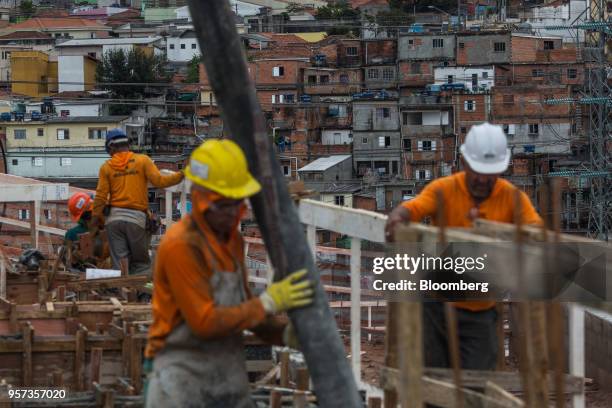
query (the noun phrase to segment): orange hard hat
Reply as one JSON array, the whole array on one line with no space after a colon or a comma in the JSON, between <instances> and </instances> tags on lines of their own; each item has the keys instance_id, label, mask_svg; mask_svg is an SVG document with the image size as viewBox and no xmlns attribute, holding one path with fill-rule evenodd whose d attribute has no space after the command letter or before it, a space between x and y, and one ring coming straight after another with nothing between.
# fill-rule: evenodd
<instances>
[{"instance_id":1,"label":"orange hard hat","mask_svg":"<svg viewBox=\"0 0 612 408\"><path fill-rule=\"evenodd\" d=\"M71 217L73 221L78 221L85 212L93 210L93 201L92 197L88 194L83 192L79 192L72 195L68 201L68 209L70 213Z\"/></svg>"}]
</instances>

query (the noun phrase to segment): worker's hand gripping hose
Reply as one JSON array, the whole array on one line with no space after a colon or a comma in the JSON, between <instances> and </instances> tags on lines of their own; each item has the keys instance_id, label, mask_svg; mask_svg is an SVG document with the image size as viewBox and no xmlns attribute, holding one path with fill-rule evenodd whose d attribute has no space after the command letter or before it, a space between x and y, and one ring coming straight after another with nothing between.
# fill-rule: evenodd
<instances>
[{"instance_id":1,"label":"worker's hand gripping hose","mask_svg":"<svg viewBox=\"0 0 612 408\"><path fill-rule=\"evenodd\" d=\"M264 293L260 295L260 299L266 312L269 314L286 311L295 308L307 306L312 303L314 294L311 281L303 279L307 273L307 269L302 269L291 274L283 280L270 284Z\"/></svg>"}]
</instances>

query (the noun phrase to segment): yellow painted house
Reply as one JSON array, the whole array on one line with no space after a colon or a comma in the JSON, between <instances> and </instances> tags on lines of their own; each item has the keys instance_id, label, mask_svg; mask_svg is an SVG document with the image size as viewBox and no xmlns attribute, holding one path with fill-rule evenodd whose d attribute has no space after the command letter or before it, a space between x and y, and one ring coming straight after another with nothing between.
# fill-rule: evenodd
<instances>
[{"instance_id":1,"label":"yellow painted house","mask_svg":"<svg viewBox=\"0 0 612 408\"><path fill-rule=\"evenodd\" d=\"M57 61L50 61L49 57L46 53L39 51L15 51L11 53L11 67L12 75L11 90L13 93L25 95L32 97L38 97L47 96L51 93L57 92L58 72Z\"/></svg>"},{"instance_id":2,"label":"yellow painted house","mask_svg":"<svg viewBox=\"0 0 612 408\"><path fill-rule=\"evenodd\" d=\"M19 121L5 122L8 169L9 173L25 177L44 178L97 178L99 168L109 157L104 148L107 131L113 128L127 128L128 116L99 116L97 117L77 117L55 118L44 121Z\"/></svg>"}]
</instances>

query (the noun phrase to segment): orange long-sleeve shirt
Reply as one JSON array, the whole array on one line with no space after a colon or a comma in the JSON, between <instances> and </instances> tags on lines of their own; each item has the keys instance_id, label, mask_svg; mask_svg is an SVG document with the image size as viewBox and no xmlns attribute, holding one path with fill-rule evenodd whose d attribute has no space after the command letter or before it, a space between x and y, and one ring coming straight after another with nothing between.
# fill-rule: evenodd
<instances>
[{"instance_id":1,"label":"orange long-sleeve shirt","mask_svg":"<svg viewBox=\"0 0 612 408\"><path fill-rule=\"evenodd\" d=\"M444 214L447 227L472 227L472 220L469 214L471 209L478 207L478 218L508 223L514 223L515 201L515 195L516 187L506 180L500 178L496 181L490 196L477 206L467 188L465 172L460 172L449 176L440 178L429 183L417 197L401 204L409 210L411 221L417 222L426 217L431 217L434 224L436 224L438 195L440 190L444 203ZM521 210L521 224L542 225L542 220L531 203L528 197L524 192L520 192ZM469 301L464 302L455 302L456 307L474 311L485 310L494 306L496 302L488 301Z\"/></svg>"},{"instance_id":2,"label":"orange long-sleeve shirt","mask_svg":"<svg viewBox=\"0 0 612 408\"><path fill-rule=\"evenodd\" d=\"M202 254L208 254L206 250L202 251L203 239L210 245L218 266L223 271L236 271L235 259L243 265L244 255L242 238L237 229L226 243L220 243L207 226L200 223L201 234L194 224L192 216L187 216L171 227L162 240L157 251L154 274L154 289L152 306L153 322L149 330L148 342L145 354L149 359L164 347L165 339L178 324L185 320L193 332L203 339L211 339L239 333L246 329L252 330L260 337L277 344L281 343L283 324L267 318L259 297L253 297L246 283L248 277L243 266L245 287L248 299L237 306L216 306L213 300L209 280L212 275L211 260L202 258Z\"/></svg>"},{"instance_id":3,"label":"orange long-sleeve shirt","mask_svg":"<svg viewBox=\"0 0 612 408\"><path fill-rule=\"evenodd\" d=\"M168 175L162 175L149 156L128 152L116 154L102 165L99 171L99 178L94 201L93 215L101 218L104 207L108 204L114 207L126 208L143 211L148 210L148 182L159 188L165 188L179 183L183 178L183 173L176 173ZM117 164L116 155L126 158L123 162Z\"/></svg>"}]
</instances>

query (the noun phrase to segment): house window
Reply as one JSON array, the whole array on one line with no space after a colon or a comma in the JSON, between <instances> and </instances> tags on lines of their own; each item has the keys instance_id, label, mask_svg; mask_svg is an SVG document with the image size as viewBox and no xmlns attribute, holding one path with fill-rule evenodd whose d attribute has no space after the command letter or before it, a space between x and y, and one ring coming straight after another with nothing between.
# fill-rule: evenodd
<instances>
[{"instance_id":1,"label":"house window","mask_svg":"<svg viewBox=\"0 0 612 408\"><path fill-rule=\"evenodd\" d=\"M567 70L567 75L568 79L576 79L577 77L577 70L572 68L568 69Z\"/></svg>"},{"instance_id":2,"label":"house window","mask_svg":"<svg viewBox=\"0 0 612 408\"><path fill-rule=\"evenodd\" d=\"M418 63L411 63L411 74L421 74L421 64L417 62Z\"/></svg>"},{"instance_id":3,"label":"house window","mask_svg":"<svg viewBox=\"0 0 612 408\"><path fill-rule=\"evenodd\" d=\"M349 76L346 74L341 74L339 77L339 82L343 84L348 84L349 82Z\"/></svg>"},{"instance_id":4,"label":"house window","mask_svg":"<svg viewBox=\"0 0 612 408\"><path fill-rule=\"evenodd\" d=\"M328 84L329 82L329 75L321 75L319 79L321 84Z\"/></svg>"},{"instance_id":5,"label":"house window","mask_svg":"<svg viewBox=\"0 0 612 408\"><path fill-rule=\"evenodd\" d=\"M418 141L418 151L435 151L436 149L436 143L435 141L425 140L421 140L423 141Z\"/></svg>"},{"instance_id":6,"label":"house window","mask_svg":"<svg viewBox=\"0 0 612 408\"><path fill-rule=\"evenodd\" d=\"M186 49L186 44L182 43L181 45L180 43L180 48L182 49Z\"/></svg>"},{"instance_id":7,"label":"house window","mask_svg":"<svg viewBox=\"0 0 612 408\"><path fill-rule=\"evenodd\" d=\"M530 136L537 136L539 133L539 124L535 123L536 124L531 123L533 124L529 124L529 130L528 132Z\"/></svg>"},{"instance_id":8,"label":"house window","mask_svg":"<svg viewBox=\"0 0 612 408\"><path fill-rule=\"evenodd\" d=\"M411 125L422 125L422 112L403 112L403 116L402 121L404 126Z\"/></svg>"},{"instance_id":9,"label":"house window","mask_svg":"<svg viewBox=\"0 0 612 408\"><path fill-rule=\"evenodd\" d=\"M44 136L44 128L37 128L37 136Z\"/></svg>"},{"instance_id":10,"label":"house window","mask_svg":"<svg viewBox=\"0 0 612 408\"><path fill-rule=\"evenodd\" d=\"M532 72L532 77L536 78L540 78L543 77L543 70L541 69L533 69Z\"/></svg>"},{"instance_id":11,"label":"house window","mask_svg":"<svg viewBox=\"0 0 612 408\"><path fill-rule=\"evenodd\" d=\"M294 95L292 94L286 94L281 96L284 96L284 102L287 103L294 103Z\"/></svg>"},{"instance_id":12,"label":"house window","mask_svg":"<svg viewBox=\"0 0 612 408\"><path fill-rule=\"evenodd\" d=\"M15 166L19 165L18 164L18 159L13 159L12 161L12 165Z\"/></svg>"},{"instance_id":13,"label":"house window","mask_svg":"<svg viewBox=\"0 0 612 408\"><path fill-rule=\"evenodd\" d=\"M284 76L284 67L282 66L275 66L277 67L273 67L273 73L272 71L273 77L279 77Z\"/></svg>"},{"instance_id":14,"label":"house window","mask_svg":"<svg viewBox=\"0 0 612 408\"><path fill-rule=\"evenodd\" d=\"M510 94L504 94L502 98L503 98L503 104L506 105L513 105L514 103L514 95Z\"/></svg>"},{"instance_id":15,"label":"house window","mask_svg":"<svg viewBox=\"0 0 612 408\"><path fill-rule=\"evenodd\" d=\"M429 180L431 177L431 171L429 170L417 170L415 175L417 180Z\"/></svg>"},{"instance_id":16,"label":"house window","mask_svg":"<svg viewBox=\"0 0 612 408\"><path fill-rule=\"evenodd\" d=\"M32 160L32 166L37 167L42 167L43 165L43 158L41 157L33 157Z\"/></svg>"},{"instance_id":17,"label":"house window","mask_svg":"<svg viewBox=\"0 0 612 408\"><path fill-rule=\"evenodd\" d=\"M382 72L382 76L384 80L393 80L394 78L394 70L391 68L384 68Z\"/></svg>"},{"instance_id":18,"label":"house window","mask_svg":"<svg viewBox=\"0 0 612 408\"><path fill-rule=\"evenodd\" d=\"M363 137L362 140L362 144L366 144L368 143L368 139L367 137Z\"/></svg>"},{"instance_id":19,"label":"house window","mask_svg":"<svg viewBox=\"0 0 612 408\"><path fill-rule=\"evenodd\" d=\"M444 46L444 40L440 38L434 38L433 41L433 48L443 48Z\"/></svg>"},{"instance_id":20,"label":"house window","mask_svg":"<svg viewBox=\"0 0 612 408\"><path fill-rule=\"evenodd\" d=\"M454 82L454 76L452 75L448 75L447 78L447 83L451 84L452 83Z\"/></svg>"},{"instance_id":21,"label":"house window","mask_svg":"<svg viewBox=\"0 0 612 408\"><path fill-rule=\"evenodd\" d=\"M553 50L554 48L554 42L552 41L545 40L543 45L543 49L546 50Z\"/></svg>"},{"instance_id":22,"label":"house window","mask_svg":"<svg viewBox=\"0 0 612 408\"><path fill-rule=\"evenodd\" d=\"M469 112L474 112L476 109L476 101L472 100L468 100L464 101L464 111Z\"/></svg>"},{"instance_id":23,"label":"house window","mask_svg":"<svg viewBox=\"0 0 612 408\"><path fill-rule=\"evenodd\" d=\"M169 47L172 51L173 50L175 49L175 44L170 44Z\"/></svg>"},{"instance_id":24,"label":"house window","mask_svg":"<svg viewBox=\"0 0 612 408\"><path fill-rule=\"evenodd\" d=\"M349 56L357 56L358 54L358 48L356 47L347 47L346 50L346 55Z\"/></svg>"},{"instance_id":25,"label":"house window","mask_svg":"<svg viewBox=\"0 0 612 408\"><path fill-rule=\"evenodd\" d=\"M57 140L67 140L70 138L69 135L69 129L57 129Z\"/></svg>"},{"instance_id":26,"label":"house window","mask_svg":"<svg viewBox=\"0 0 612 408\"><path fill-rule=\"evenodd\" d=\"M378 69L369 69L368 72L368 79L377 79L379 78L379 74Z\"/></svg>"},{"instance_id":27,"label":"house window","mask_svg":"<svg viewBox=\"0 0 612 408\"><path fill-rule=\"evenodd\" d=\"M290 167L286 165L281 166L283 167L283 174L284 176L288 176L292 175L290 173Z\"/></svg>"},{"instance_id":28,"label":"house window","mask_svg":"<svg viewBox=\"0 0 612 408\"><path fill-rule=\"evenodd\" d=\"M105 139L107 130L106 128L89 128L88 131L88 135L89 139Z\"/></svg>"},{"instance_id":29,"label":"house window","mask_svg":"<svg viewBox=\"0 0 612 408\"><path fill-rule=\"evenodd\" d=\"M376 110L376 114L377 118L389 118L390 116L390 108L377 108Z\"/></svg>"},{"instance_id":30,"label":"house window","mask_svg":"<svg viewBox=\"0 0 612 408\"><path fill-rule=\"evenodd\" d=\"M390 140L390 136L382 136L378 137L378 143L379 147L388 147L391 145Z\"/></svg>"},{"instance_id":31,"label":"house window","mask_svg":"<svg viewBox=\"0 0 612 408\"><path fill-rule=\"evenodd\" d=\"M402 139L403 149L407 151L411 151L411 139Z\"/></svg>"},{"instance_id":32,"label":"house window","mask_svg":"<svg viewBox=\"0 0 612 408\"><path fill-rule=\"evenodd\" d=\"M14 129L14 139L17 140L22 140L26 139L26 129Z\"/></svg>"},{"instance_id":33,"label":"house window","mask_svg":"<svg viewBox=\"0 0 612 408\"><path fill-rule=\"evenodd\" d=\"M464 42L459 42L458 46L459 46L460 49L463 49L465 46Z\"/></svg>"},{"instance_id":34,"label":"house window","mask_svg":"<svg viewBox=\"0 0 612 408\"><path fill-rule=\"evenodd\" d=\"M70 166L72 165L72 161L71 158L67 157L64 157L60 158L60 166Z\"/></svg>"},{"instance_id":35,"label":"house window","mask_svg":"<svg viewBox=\"0 0 612 408\"><path fill-rule=\"evenodd\" d=\"M502 125L504 133L508 136L514 136L515 132L515 125L513 124L505 124L503 126Z\"/></svg>"},{"instance_id":36,"label":"house window","mask_svg":"<svg viewBox=\"0 0 612 408\"><path fill-rule=\"evenodd\" d=\"M488 79L488 72L484 71L482 73L482 78L484 79Z\"/></svg>"},{"instance_id":37,"label":"house window","mask_svg":"<svg viewBox=\"0 0 612 408\"><path fill-rule=\"evenodd\" d=\"M315 75L309 75L308 78L308 83L309 85L313 85L316 84L317 80L317 76Z\"/></svg>"},{"instance_id":38,"label":"house window","mask_svg":"<svg viewBox=\"0 0 612 408\"><path fill-rule=\"evenodd\" d=\"M19 212L19 219L22 220L28 220L30 216L29 211L30 210L24 209L20 209Z\"/></svg>"},{"instance_id":39,"label":"house window","mask_svg":"<svg viewBox=\"0 0 612 408\"><path fill-rule=\"evenodd\" d=\"M50 209L43 209L43 215L46 220L51 220L52 218L52 213Z\"/></svg>"},{"instance_id":40,"label":"house window","mask_svg":"<svg viewBox=\"0 0 612 408\"><path fill-rule=\"evenodd\" d=\"M191 49L196 49L197 46L196 43L192 43L191 45Z\"/></svg>"},{"instance_id":41,"label":"house window","mask_svg":"<svg viewBox=\"0 0 612 408\"><path fill-rule=\"evenodd\" d=\"M66 117L70 116L70 110L61 110L60 112L60 116L62 117Z\"/></svg>"},{"instance_id":42,"label":"house window","mask_svg":"<svg viewBox=\"0 0 612 408\"><path fill-rule=\"evenodd\" d=\"M334 198L334 202L336 205L343 206L345 205L345 199L344 195L335 195Z\"/></svg>"},{"instance_id":43,"label":"house window","mask_svg":"<svg viewBox=\"0 0 612 408\"><path fill-rule=\"evenodd\" d=\"M495 42L494 45L494 52L505 52L506 50L506 43L504 42Z\"/></svg>"},{"instance_id":44,"label":"house window","mask_svg":"<svg viewBox=\"0 0 612 408\"><path fill-rule=\"evenodd\" d=\"M461 133L464 134L465 134L467 130L466 127L461 127L460 130Z\"/></svg>"}]
</instances>

